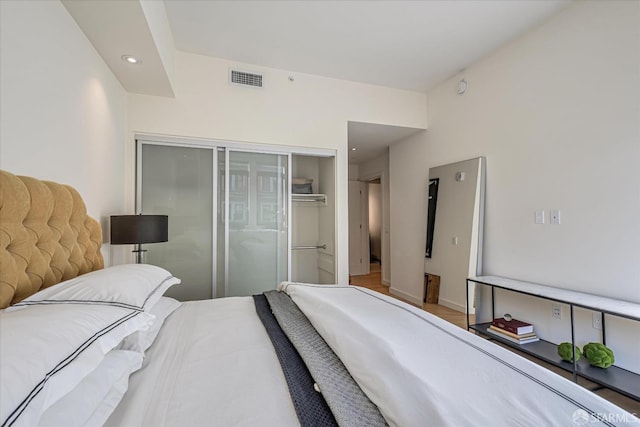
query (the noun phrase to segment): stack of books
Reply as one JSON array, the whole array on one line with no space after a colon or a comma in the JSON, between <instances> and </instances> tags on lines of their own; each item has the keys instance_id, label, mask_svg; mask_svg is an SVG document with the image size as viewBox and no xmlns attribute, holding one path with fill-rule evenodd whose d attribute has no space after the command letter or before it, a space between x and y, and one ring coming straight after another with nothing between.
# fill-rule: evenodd
<instances>
[{"instance_id":1,"label":"stack of books","mask_svg":"<svg viewBox=\"0 0 640 427\"><path fill-rule=\"evenodd\" d=\"M539 341L539 339L535 333L531 324L521 321L515 319L507 320L503 318L497 318L492 321L492 323L487 330L488 333L518 344L524 344Z\"/></svg>"}]
</instances>

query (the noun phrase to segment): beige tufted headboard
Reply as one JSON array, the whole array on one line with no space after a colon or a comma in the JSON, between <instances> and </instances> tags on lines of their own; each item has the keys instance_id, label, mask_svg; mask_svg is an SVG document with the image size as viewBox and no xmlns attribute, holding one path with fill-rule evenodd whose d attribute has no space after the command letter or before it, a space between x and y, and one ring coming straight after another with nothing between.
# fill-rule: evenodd
<instances>
[{"instance_id":1,"label":"beige tufted headboard","mask_svg":"<svg viewBox=\"0 0 640 427\"><path fill-rule=\"evenodd\" d=\"M21 177L0 170L0 308L4 308L25 298L42 289L85 273L103 268L104 262L100 250L102 242L102 233L99 223L87 215L85 204L77 191L69 186L27 177Z\"/></svg>"}]
</instances>

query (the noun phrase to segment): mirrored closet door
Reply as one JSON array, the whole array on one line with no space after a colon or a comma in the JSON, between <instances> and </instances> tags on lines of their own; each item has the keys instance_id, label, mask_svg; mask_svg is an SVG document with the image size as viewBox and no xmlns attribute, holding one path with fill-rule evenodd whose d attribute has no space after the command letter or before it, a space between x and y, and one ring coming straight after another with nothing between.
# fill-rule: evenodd
<instances>
[{"instance_id":1,"label":"mirrored closet door","mask_svg":"<svg viewBox=\"0 0 640 427\"><path fill-rule=\"evenodd\" d=\"M224 255L225 259L224 296L243 296L256 294L268 289L275 289L274 285L288 279L288 155L226 150L224 176L220 170L222 182L219 200L222 204L221 212L224 216L224 236L219 235L218 240L225 239ZM223 290L219 284L218 289Z\"/></svg>"},{"instance_id":2,"label":"mirrored closet door","mask_svg":"<svg viewBox=\"0 0 640 427\"><path fill-rule=\"evenodd\" d=\"M147 250L147 262L164 268L182 280L183 285L171 287L166 295L182 300L208 299L214 297L212 285L214 274L213 262L215 253L213 245L214 239L213 217L215 200L214 173L214 158L216 151L210 148L203 148L150 144L145 143L138 146L138 194L137 213L169 215L168 242L144 245Z\"/></svg>"},{"instance_id":3,"label":"mirrored closet door","mask_svg":"<svg viewBox=\"0 0 640 427\"><path fill-rule=\"evenodd\" d=\"M246 296L275 288L279 282L288 279L289 238L288 221L289 156L285 154L233 150L219 147L202 147L138 141L137 186L137 213L169 215L169 241L165 243L146 245L148 262L165 268L182 280L182 285L171 288L167 294L180 300L192 300L231 296Z\"/></svg>"}]
</instances>

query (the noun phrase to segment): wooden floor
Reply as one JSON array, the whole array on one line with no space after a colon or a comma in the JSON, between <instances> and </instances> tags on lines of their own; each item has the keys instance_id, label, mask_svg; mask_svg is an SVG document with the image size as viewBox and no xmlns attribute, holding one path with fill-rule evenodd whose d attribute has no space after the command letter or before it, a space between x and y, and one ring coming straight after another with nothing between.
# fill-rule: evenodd
<instances>
[{"instance_id":1,"label":"wooden floor","mask_svg":"<svg viewBox=\"0 0 640 427\"><path fill-rule=\"evenodd\" d=\"M583 379L579 379L579 384L606 399L635 415L640 417L640 402L631 399L614 391L605 388L596 390L597 385L588 381ZM389 292L389 287L383 284L381 280L381 274L378 264L371 264L371 274L358 276L352 276L350 279L352 285L361 286L401 300L415 306L416 305L394 295ZM441 305L424 303L421 308L455 325L466 329L466 316L465 314ZM521 355L549 369L566 378L572 379L572 375L568 372L533 357L525 354L511 347L502 346ZM474 321L472 315L470 321Z\"/></svg>"},{"instance_id":2,"label":"wooden floor","mask_svg":"<svg viewBox=\"0 0 640 427\"><path fill-rule=\"evenodd\" d=\"M385 294L413 305L416 305L397 296L390 294L388 286L382 284L380 271L375 271L368 275L352 276L350 284L363 287ZM466 329L466 316L465 314L438 304L434 304L424 303L421 308L449 322ZM375 270L375 264L372 264L371 271ZM470 321L474 321L473 316L472 315Z\"/></svg>"}]
</instances>

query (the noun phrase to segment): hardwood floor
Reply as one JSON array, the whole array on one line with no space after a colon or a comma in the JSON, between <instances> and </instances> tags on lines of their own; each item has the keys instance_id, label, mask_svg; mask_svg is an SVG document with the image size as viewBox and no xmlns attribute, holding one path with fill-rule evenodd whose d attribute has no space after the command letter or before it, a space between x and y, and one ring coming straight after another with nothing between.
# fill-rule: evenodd
<instances>
[{"instance_id":1,"label":"hardwood floor","mask_svg":"<svg viewBox=\"0 0 640 427\"><path fill-rule=\"evenodd\" d=\"M633 414L640 417L640 402L636 401L609 389L604 388L600 389L596 389L597 385L581 378L579 384ZM415 304L393 295L389 291L389 287L383 284L381 280L381 273L378 265L372 265L371 274L351 277L351 285L360 286L370 289L403 301L415 306ZM424 303L421 308L459 327L466 329L466 316L465 314L441 305ZM511 347L503 346L508 349L515 352L532 361L541 365L566 378L571 379L572 375L568 372L533 357L525 354ZM471 320L473 323L473 315Z\"/></svg>"},{"instance_id":2,"label":"hardwood floor","mask_svg":"<svg viewBox=\"0 0 640 427\"><path fill-rule=\"evenodd\" d=\"M400 297L393 295L389 292L389 287L381 283L381 271L377 271L367 275L355 276L351 276L351 283L352 285L364 287L381 293L403 301L415 306L416 305ZM453 324L466 329L466 316L465 314L438 304L434 304L424 303L421 308ZM372 264L372 271L376 267ZM471 321L473 321L473 316L471 316Z\"/></svg>"}]
</instances>

